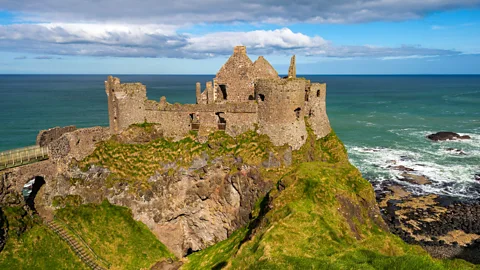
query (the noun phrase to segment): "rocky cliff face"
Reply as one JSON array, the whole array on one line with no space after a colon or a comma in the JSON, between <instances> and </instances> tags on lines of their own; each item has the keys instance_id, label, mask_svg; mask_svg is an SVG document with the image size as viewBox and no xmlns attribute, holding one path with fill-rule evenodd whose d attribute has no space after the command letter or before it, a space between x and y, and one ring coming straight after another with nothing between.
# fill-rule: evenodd
<instances>
[{"instance_id":1,"label":"rocky cliff face","mask_svg":"<svg viewBox=\"0 0 480 270\"><path fill-rule=\"evenodd\" d=\"M2 194L3 205L21 204L22 200L20 193L23 182L38 174L45 178L45 183L35 199L35 207L38 213L46 218L52 218L56 209L69 205L77 205L83 203L99 203L106 199L113 204L130 208L135 218L145 223L164 244L179 257L205 248L229 237L232 232L248 223L256 202L271 189L274 174L292 163L292 150L288 147L274 147L265 136L261 136L252 130L235 139L220 132L207 137L200 137L193 134L183 140L175 142L163 138L154 125L133 126L122 134L108 139L104 136L90 140L83 135L86 131L79 130L62 136L56 141L59 147L51 146L52 149L68 149L55 152L54 158L47 161L12 170L7 173L0 188L8 189L7 195ZM98 134L102 130L92 129L89 133ZM83 143L89 143L88 147L75 148Z\"/></svg>"},{"instance_id":2,"label":"rocky cliff face","mask_svg":"<svg viewBox=\"0 0 480 270\"><path fill-rule=\"evenodd\" d=\"M263 196L270 188L271 184L263 178L256 167L237 162L233 169L221 158L210 160L206 157L195 160L189 168L172 166L166 173L157 172L144 183L132 183L118 179L112 184L111 180L112 174L108 169L94 166L84 173L77 167L61 176L49 187L46 199L56 206L61 206L79 198L84 203L97 203L105 199L114 204L131 208L134 218L145 223L170 250L180 257L184 256L194 251L198 251L227 238L233 231L245 225L249 220L249 216L258 198Z\"/></svg>"},{"instance_id":3,"label":"rocky cliff face","mask_svg":"<svg viewBox=\"0 0 480 270\"><path fill-rule=\"evenodd\" d=\"M206 137L191 134L180 141L173 141L163 138L153 125L134 126L122 134L105 140L106 133L99 129L88 130L97 137L88 137L86 131L79 130L62 136L58 140L60 147L51 149L67 149L43 164L39 163L9 172L7 179L22 178L30 179L33 173L43 168L45 184L35 199L35 206L39 214L50 219L56 209L66 206L87 203L99 203L106 199L113 204L131 208L134 218L146 224L154 233L176 256L181 257L203 249L230 237L233 232L251 222L251 215L259 215L258 211L265 211L265 205L256 204L270 191L275 183L278 191L288 186L288 174L302 162L319 161L335 164L340 160L347 162L345 150L334 135L318 141L311 131L305 144L301 149L294 151L288 145L274 146L267 136L250 131L233 138L222 132L213 133ZM344 196L340 200L345 213L350 213L347 219L364 219L357 217L357 207ZM358 232L355 237L361 237L360 230L351 222L351 230ZM378 213L378 209L372 206L372 213ZM77 149L82 143L88 146ZM17 183L17 192L22 183ZM150 138L147 143L144 138Z\"/></svg>"}]
</instances>

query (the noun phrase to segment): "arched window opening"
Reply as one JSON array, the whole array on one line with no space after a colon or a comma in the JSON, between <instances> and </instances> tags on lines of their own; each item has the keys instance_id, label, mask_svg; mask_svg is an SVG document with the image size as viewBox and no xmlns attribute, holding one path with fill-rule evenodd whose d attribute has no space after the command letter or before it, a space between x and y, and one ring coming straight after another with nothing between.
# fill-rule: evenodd
<instances>
[{"instance_id":1,"label":"arched window opening","mask_svg":"<svg viewBox=\"0 0 480 270\"><path fill-rule=\"evenodd\" d=\"M260 101L263 101L261 102L265 101L265 95L261 94L257 95L259 96Z\"/></svg>"},{"instance_id":2,"label":"arched window opening","mask_svg":"<svg viewBox=\"0 0 480 270\"><path fill-rule=\"evenodd\" d=\"M305 90L305 101L307 101L308 103L309 99L309 94L307 90Z\"/></svg>"},{"instance_id":3,"label":"arched window opening","mask_svg":"<svg viewBox=\"0 0 480 270\"><path fill-rule=\"evenodd\" d=\"M253 95L249 95L248 100L254 100L254 96Z\"/></svg>"},{"instance_id":4,"label":"arched window opening","mask_svg":"<svg viewBox=\"0 0 480 270\"><path fill-rule=\"evenodd\" d=\"M316 96L319 97L320 97L320 92L321 94L320 90L317 90Z\"/></svg>"},{"instance_id":5,"label":"arched window opening","mask_svg":"<svg viewBox=\"0 0 480 270\"><path fill-rule=\"evenodd\" d=\"M25 184L22 190L22 194L26 203L28 206L32 211L36 212L35 205L35 198L40 189L45 183L45 181L43 177L39 176L36 176L33 178Z\"/></svg>"},{"instance_id":6,"label":"arched window opening","mask_svg":"<svg viewBox=\"0 0 480 270\"><path fill-rule=\"evenodd\" d=\"M299 120L301 112L301 108L299 107L294 110L297 120Z\"/></svg>"}]
</instances>

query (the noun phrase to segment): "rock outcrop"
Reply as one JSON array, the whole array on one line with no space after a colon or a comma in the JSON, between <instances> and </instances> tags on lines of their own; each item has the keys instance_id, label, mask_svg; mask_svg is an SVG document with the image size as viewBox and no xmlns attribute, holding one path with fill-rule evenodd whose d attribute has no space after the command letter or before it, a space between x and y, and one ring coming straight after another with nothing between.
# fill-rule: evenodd
<instances>
[{"instance_id":1,"label":"rock outcrop","mask_svg":"<svg viewBox=\"0 0 480 270\"><path fill-rule=\"evenodd\" d=\"M443 141L450 140L467 139L471 139L471 137L467 135L463 135L463 136L453 132L436 132L438 133L428 135L427 138L433 141Z\"/></svg>"},{"instance_id":2,"label":"rock outcrop","mask_svg":"<svg viewBox=\"0 0 480 270\"><path fill-rule=\"evenodd\" d=\"M421 196L410 193L403 187L394 184L385 186L383 191L377 191L377 195L382 214L392 233L399 235L405 242L420 245L434 257L439 258L460 258L475 263L480 263L480 259L478 256L480 249L480 204L475 201L467 201L456 198L429 194Z\"/></svg>"},{"instance_id":3,"label":"rock outcrop","mask_svg":"<svg viewBox=\"0 0 480 270\"><path fill-rule=\"evenodd\" d=\"M117 179L114 184L110 184L112 175L108 169L94 166L85 172L77 168L66 173L57 179L49 191L49 196L48 200L55 201L67 196L77 195L83 198L83 203L98 203L105 199L114 204L131 208L135 219L144 222L165 245L180 258L192 252L200 250L227 238L232 232L248 223L250 214L257 200L264 195L271 188L271 184L263 178L256 167L240 163L236 163L234 168L230 167L229 161L219 158L212 160L205 158L195 160L188 169L174 164L168 164L169 170L164 173L157 173L149 178L147 182L141 183Z\"/></svg>"}]
</instances>

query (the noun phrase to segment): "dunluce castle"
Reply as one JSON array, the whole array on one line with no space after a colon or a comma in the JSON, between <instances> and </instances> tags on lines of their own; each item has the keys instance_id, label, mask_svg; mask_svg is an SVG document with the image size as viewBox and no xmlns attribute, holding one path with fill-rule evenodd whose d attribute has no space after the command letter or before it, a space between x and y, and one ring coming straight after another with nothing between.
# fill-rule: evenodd
<instances>
[{"instance_id":1,"label":"dunluce castle","mask_svg":"<svg viewBox=\"0 0 480 270\"><path fill-rule=\"evenodd\" d=\"M148 184L133 183L127 178L110 179L111 169L94 165L82 172L78 164L97 149L98 144L128 129L132 124L155 123L155 130L165 137L179 139L193 130L198 131L198 140L204 140L209 133L221 130L234 137L250 129L268 135L275 145L291 145L281 155L286 165L288 154L304 145L309 134L307 126L311 128L317 139L326 136L331 130L326 111L326 85L296 77L295 56L291 61L287 77L281 78L272 66L261 56L253 63L247 55L245 46L237 46L233 54L221 68L214 79L202 89L200 83L196 83L196 104L170 104L163 96L158 102L147 99L146 86L139 83L121 84L119 78L109 77L105 84L108 99L109 127L94 127L77 129L73 126L59 127L41 131L37 137L37 145L0 153L0 206L26 204L36 211L47 221L51 220L55 209L54 200L73 196L83 203L100 203L107 198L110 203L131 208L134 218L146 224L162 242L179 257L204 248L220 240L224 240L234 231L247 223L255 201L266 192L270 184L258 176L257 165L242 164L243 173L230 171L229 165L220 160L209 168L207 156L196 157L185 173L183 167L167 167L177 164L158 165L156 173L148 176ZM202 164L202 177L195 172L198 164ZM170 170L179 170L171 177Z\"/></svg>"},{"instance_id":2,"label":"dunluce castle","mask_svg":"<svg viewBox=\"0 0 480 270\"><path fill-rule=\"evenodd\" d=\"M147 122L160 124L166 137L181 138L191 130L198 130L199 134L207 134L216 130L224 130L227 134L235 136L248 130L257 127L259 133L268 135L275 145L289 144L295 149L299 148L305 143L307 136L305 118L318 138L326 136L330 131L330 126L326 111L326 83L312 83L308 80L296 77L296 69L295 56L291 59L288 76L280 78L277 72L262 55L253 63L247 55L245 46L236 46L233 54L217 73L213 81L207 82L203 91L200 83L196 83L196 104L169 104L164 96L158 102L147 99L146 86L139 83L131 83L121 84L119 79L110 76L105 84L108 101L110 131L114 134L118 134L133 124Z\"/></svg>"}]
</instances>

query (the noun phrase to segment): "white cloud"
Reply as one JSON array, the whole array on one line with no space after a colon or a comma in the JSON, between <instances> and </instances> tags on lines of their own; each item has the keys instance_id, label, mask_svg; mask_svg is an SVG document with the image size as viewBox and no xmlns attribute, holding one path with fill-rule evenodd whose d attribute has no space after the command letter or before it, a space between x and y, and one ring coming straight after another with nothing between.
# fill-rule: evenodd
<instances>
[{"instance_id":1,"label":"white cloud","mask_svg":"<svg viewBox=\"0 0 480 270\"><path fill-rule=\"evenodd\" d=\"M0 26L0 50L22 53L26 52L31 53L54 55L76 55L99 56L128 57L160 57L183 58L207 58L219 55L230 55L234 46L239 45L244 45L248 47L249 53L258 55L281 54L298 54L308 56L318 56L342 58L366 57L388 59L394 57L416 57L460 54L456 51L426 48L416 46L382 47L369 45L359 46L338 46L318 36L309 36L302 33L296 33L287 28L272 30L261 30L245 32L223 32L211 33L199 36L176 33L174 28L165 25L91 24L56 24L25 24Z\"/></svg>"},{"instance_id":2,"label":"white cloud","mask_svg":"<svg viewBox=\"0 0 480 270\"><path fill-rule=\"evenodd\" d=\"M207 34L203 36L191 37L188 39L189 43L184 49L192 52L224 54L230 54L233 47L237 45L243 45L248 47L250 52L257 54L269 54L280 51L304 51L309 48L319 48L327 45L327 41L322 38L317 36L311 37L301 33L295 33L287 28L272 30L259 30L247 32L219 32Z\"/></svg>"}]
</instances>

